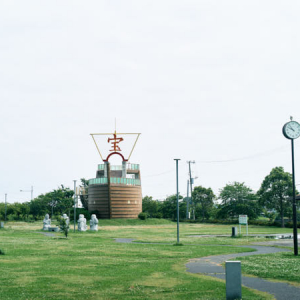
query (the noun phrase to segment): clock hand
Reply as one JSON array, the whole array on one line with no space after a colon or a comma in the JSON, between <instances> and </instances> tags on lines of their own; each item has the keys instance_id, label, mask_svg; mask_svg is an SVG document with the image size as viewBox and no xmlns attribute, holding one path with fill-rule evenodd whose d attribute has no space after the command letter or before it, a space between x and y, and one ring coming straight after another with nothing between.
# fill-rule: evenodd
<instances>
[{"instance_id":1,"label":"clock hand","mask_svg":"<svg viewBox=\"0 0 300 300\"><path fill-rule=\"evenodd\" d=\"M288 128L294 131L295 131L290 125Z\"/></svg>"}]
</instances>

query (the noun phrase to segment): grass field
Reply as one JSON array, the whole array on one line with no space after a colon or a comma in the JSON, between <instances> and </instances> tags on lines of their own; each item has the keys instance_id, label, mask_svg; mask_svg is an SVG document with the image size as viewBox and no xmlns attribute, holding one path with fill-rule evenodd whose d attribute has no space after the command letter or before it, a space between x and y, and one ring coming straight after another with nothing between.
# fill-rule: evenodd
<instances>
[{"instance_id":1,"label":"grass field","mask_svg":"<svg viewBox=\"0 0 300 300\"><path fill-rule=\"evenodd\" d=\"M236 244L248 244L250 239L214 238L197 238L188 236L199 234L230 234L232 226L205 224L180 224L180 241L185 245L181 247L175 247L171 244L176 243L176 224L165 220L149 220L145 222L138 220L101 220L98 232L71 232L66 240L62 233L56 233L54 238L41 234L42 223L6 223L6 229L0 229L0 249L7 254L0 256L0 299L76 299L80 298L93 299L224 299L225 291L225 283L212 278L185 272L185 265L189 259L211 255L234 253L246 251L233 246ZM287 233L291 230L277 228L249 227L249 233ZM243 288L243 299L273 299L268 295ZM133 238L139 241L167 243L171 245L157 244L124 244L116 243L113 238ZM213 244L227 244L232 246L226 247L213 247L209 245L191 245L200 243Z\"/></svg>"},{"instance_id":2,"label":"grass field","mask_svg":"<svg viewBox=\"0 0 300 300\"><path fill-rule=\"evenodd\" d=\"M262 278L278 280L283 281L288 281L295 285L300 286L300 256L294 256L294 252L284 252L282 253L277 253L270 255L260 255L253 257L242 257L238 258L242 263L244 273L253 275Z\"/></svg>"}]
</instances>

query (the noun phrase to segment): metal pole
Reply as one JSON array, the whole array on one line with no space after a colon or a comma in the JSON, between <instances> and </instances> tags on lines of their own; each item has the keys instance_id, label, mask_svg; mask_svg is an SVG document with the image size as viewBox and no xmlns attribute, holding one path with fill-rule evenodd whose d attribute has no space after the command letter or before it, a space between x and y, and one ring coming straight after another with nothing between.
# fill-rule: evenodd
<instances>
[{"instance_id":1,"label":"metal pole","mask_svg":"<svg viewBox=\"0 0 300 300\"><path fill-rule=\"evenodd\" d=\"M31 200L33 200L33 186L31 186Z\"/></svg>"},{"instance_id":2,"label":"metal pole","mask_svg":"<svg viewBox=\"0 0 300 300\"><path fill-rule=\"evenodd\" d=\"M177 244L179 244L179 200L178 183L178 161L181 159L174 159L176 162L176 178L177 194Z\"/></svg>"},{"instance_id":3,"label":"metal pole","mask_svg":"<svg viewBox=\"0 0 300 300\"><path fill-rule=\"evenodd\" d=\"M192 196L192 184L191 171L191 167L190 165L191 161L187 162L189 163L189 168L190 180L190 184L191 198L191 203L193 214L193 218L195 221L195 214L193 205Z\"/></svg>"},{"instance_id":4,"label":"metal pole","mask_svg":"<svg viewBox=\"0 0 300 300\"><path fill-rule=\"evenodd\" d=\"M187 204L186 215L186 219L189 219L189 180L187 180Z\"/></svg>"},{"instance_id":5,"label":"metal pole","mask_svg":"<svg viewBox=\"0 0 300 300\"><path fill-rule=\"evenodd\" d=\"M74 180L74 232L75 234L76 224L75 226L76 222L76 180Z\"/></svg>"},{"instance_id":6,"label":"metal pole","mask_svg":"<svg viewBox=\"0 0 300 300\"><path fill-rule=\"evenodd\" d=\"M297 213L296 198L295 179L294 157L294 139L291 139L292 157L292 168L293 186L293 231L294 249L294 255L298 256L298 244L297 225Z\"/></svg>"},{"instance_id":7,"label":"metal pole","mask_svg":"<svg viewBox=\"0 0 300 300\"><path fill-rule=\"evenodd\" d=\"M7 208L7 194L5 194L5 222L6 222Z\"/></svg>"}]
</instances>

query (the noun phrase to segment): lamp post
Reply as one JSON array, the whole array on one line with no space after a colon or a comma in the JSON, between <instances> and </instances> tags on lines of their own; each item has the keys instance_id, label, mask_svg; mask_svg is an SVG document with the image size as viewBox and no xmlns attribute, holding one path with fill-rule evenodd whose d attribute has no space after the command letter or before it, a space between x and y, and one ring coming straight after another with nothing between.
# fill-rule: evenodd
<instances>
[{"instance_id":1,"label":"lamp post","mask_svg":"<svg viewBox=\"0 0 300 300\"><path fill-rule=\"evenodd\" d=\"M178 183L178 161L181 159L174 159L176 162L176 179L177 195L177 244L179 244L179 200Z\"/></svg>"},{"instance_id":2,"label":"lamp post","mask_svg":"<svg viewBox=\"0 0 300 300\"><path fill-rule=\"evenodd\" d=\"M33 200L33 186L31 186L31 190L20 190L20 192L31 192L31 200Z\"/></svg>"},{"instance_id":3,"label":"lamp post","mask_svg":"<svg viewBox=\"0 0 300 300\"><path fill-rule=\"evenodd\" d=\"M53 199L53 196L52 199L50 203L49 204L51 207L51 220L53 217L53 211L54 207L56 207L58 201Z\"/></svg>"}]
</instances>

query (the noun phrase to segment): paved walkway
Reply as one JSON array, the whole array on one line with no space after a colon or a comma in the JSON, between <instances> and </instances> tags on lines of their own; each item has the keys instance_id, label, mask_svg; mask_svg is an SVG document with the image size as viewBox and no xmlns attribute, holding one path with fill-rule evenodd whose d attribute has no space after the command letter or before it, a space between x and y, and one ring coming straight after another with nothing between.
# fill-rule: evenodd
<instances>
[{"instance_id":1,"label":"paved walkway","mask_svg":"<svg viewBox=\"0 0 300 300\"><path fill-rule=\"evenodd\" d=\"M256 245L238 246L234 245L234 247L251 248L255 249L255 252L245 252L233 254L212 256L192 259L186 265L187 271L191 273L197 273L225 280L225 270L221 264L226 261L239 257L254 255L282 252L289 252L289 249L278 248L267 246ZM272 294L278 300L300 300L300 288L291 285L287 283L266 281L265 279L243 276L242 277L242 284L247 287ZM116 242L123 243L139 243L134 241L134 239L116 238ZM284 246L292 246L292 242L288 241L284 241ZM278 245L278 241L271 241L266 243ZM227 247L223 245L210 245L213 246L218 246ZM146 243L149 244L162 244L160 243ZM208 245L201 244L204 246L210 246Z\"/></svg>"},{"instance_id":2,"label":"paved walkway","mask_svg":"<svg viewBox=\"0 0 300 300\"><path fill-rule=\"evenodd\" d=\"M238 247L252 248L258 250L255 252L249 252L224 255L212 256L204 257L196 259L192 259L187 265L186 263L187 271L193 273L200 273L205 275L214 277L219 278L225 280L225 269L221 265L224 261L235 259L233 258L254 255L273 253L280 252L287 252L291 250L286 249L263 246L250 246L240 246ZM252 277L242 276L242 284L247 287L272 294L274 295L277 300L296 300L300 299L300 288L291 285L287 283L275 282L268 281L260 278L256 278Z\"/></svg>"}]
</instances>

